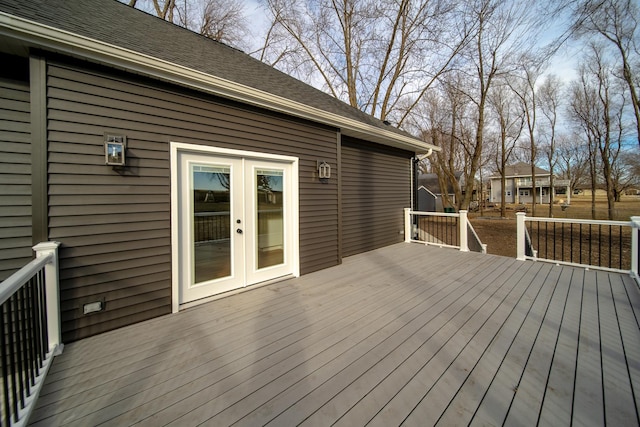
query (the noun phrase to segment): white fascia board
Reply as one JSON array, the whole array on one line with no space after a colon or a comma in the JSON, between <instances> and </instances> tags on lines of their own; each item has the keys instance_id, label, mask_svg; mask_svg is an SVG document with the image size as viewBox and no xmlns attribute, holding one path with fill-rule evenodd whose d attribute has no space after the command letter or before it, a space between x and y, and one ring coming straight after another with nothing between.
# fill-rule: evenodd
<instances>
[{"instance_id":1,"label":"white fascia board","mask_svg":"<svg viewBox=\"0 0 640 427\"><path fill-rule=\"evenodd\" d=\"M530 178L533 176L530 174L526 174L528 175L513 175L507 176L504 178ZM549 173L545 173L543 174L536 174L536 178L538 178L550 176L550 174Z\"/></svg>"},{"instance_id":2,"label":"white fascia board","mask_svg":"<svg viewBox=\"0 0 640 427\"><path fill-rule=\"evenodd\" d=\"M86 37L2 12L0 12L0 34L20 40L34 46L90 60L192 88L215 95L339 128L345 135L357 137L419 153L427 152L431 149L440 152L440 148L413 138L392 132L281 97L253 88L170 62Z\"/></svg>"}]
</instances>

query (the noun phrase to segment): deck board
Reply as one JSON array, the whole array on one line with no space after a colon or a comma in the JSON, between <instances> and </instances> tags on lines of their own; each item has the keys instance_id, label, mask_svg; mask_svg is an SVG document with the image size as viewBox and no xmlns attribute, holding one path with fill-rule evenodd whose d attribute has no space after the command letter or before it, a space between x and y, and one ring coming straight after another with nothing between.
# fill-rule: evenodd
<instances>
[{"instance_id":1,"label":"deck board","mask_svg":"<svg viewBox=\"0 0 640 427\"><path fill-rule=\"evenodd\" d=\"M475 426L496 425L502 425L517 391L518 384L520 380L525 362L528 361L538 332L542 326L543 314L551 299L561 272L559 267L549 267L546 272L542 270L540 275L536 276L536 281L540 288L534 298L526 309L526 316L515 337L506 355L475 412L470 424Z\"/></svg>"},{"instance_id":2,"label":"deck board","mask_svg":"<svg viewBox=\"0 0 640 427\"><path fill-rule=\"evenodd\" d=\"M478 360L471 354L467 365L462 368L467 373L462 384L457 391L455 395L447 404L446 409L434 424L445 426L457 424L468 424L472 419L498 372L501 365L505 359L523 325L532 302L539 293L546 277L545 273L552 269L550 265L537 265L529 271L525 280L524 276L521 281L525 288L515 303L511 307L505 322L500 325L500 329L493 337L489 345L482 349L482 354ZM470 370L467 366L473 366Z\"/></svg>"},{"instance_id":3,"label":"deck board","mask_svg":"<svg viewBox=\"0 0 640 427\"><path fill-rule=\"evenodd\" d=\"M638 422L636 414L632 417L624 409L635 405L631 386L618 319L613 300L612 285L608 276L600 271L597 275L599 288L599 304L602 351L603 389L605 404L605 417L608 425L632 425Z\"/></svg>"},{"instance_id":4,"label":"deck board","mask_svg":"<svg viewBox=\"0 0 640 427\"><path fill-rule=\"evenodd\" d=\"M602 389L602 355L600 349L601 342L600 337L598 295L598 286L595 271L586 271L585 276L581 312L580 332L576 373L576 379L574 387L573 422L578 425L585 425L590 422L599 425L605 425Z\"/></svg>"},{"instance_id":5,"label":"deck board","mask_svg":"<svg viewBox=\"0 0 640 427\"><path fill-rule=\"evenodd\" d=\"M622 275L431 247L415 244L400 244L345 259L342 265L235 295L68 345L63 355L56 358L31 420L34 425L150 425L352 425L491 425L514 424L569 425L571 420L582 425L618 424L637 424L640 398L640 294L634 280Z\"/></svg>"},{"instance_id":6,"label":"deck board","mask_svg":"<svg viewBox=\"0 0 640 427\"><path fill-rule=\"evenodd\" d=\"M545 393L546 383L551 366L554 351L559 333L563 313L571 279L572 270L563 269L555 286L552 297L542 316L543 321L535 336L530 336L534 343L519 380L514 388L516 392L513 396L505 424L510 425L517 424L517 420L537 420Z\"/></svg>"},{"instance_id":7,"label":"deck board","mask_svg":"<svg viewBox=\"0 0 640 427\"><path fill-rule=\"evenodd\" d=\"M570 285L564 309L558 339L554 349L554 353L551 367L545 390L544 398L540 409L539 424L547 426L562 425L569 425L571 421L571 411L565 410L572 407L573 399L573 386L575 378L576 359L580 326L580 314L582 295L582 289L584 277L583 270L572 270Z\"/></svg>"}]
</instances>

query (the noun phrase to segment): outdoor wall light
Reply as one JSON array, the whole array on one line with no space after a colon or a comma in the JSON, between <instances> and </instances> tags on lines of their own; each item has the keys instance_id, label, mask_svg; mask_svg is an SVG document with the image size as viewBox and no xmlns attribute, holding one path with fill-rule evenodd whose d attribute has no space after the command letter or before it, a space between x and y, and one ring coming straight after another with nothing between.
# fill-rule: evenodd
<instances>
[{"instance_id":1,"label":"outdoor wall light","mask_svg":"<svg viewBox=\"0 0 640 427\"><path fill-rule=\"evenodd\" d=\"M329 164L327 162L323 161L318 161L317 164L318 175L319 179L324 180L328 180L331 176L331 168Z\"/></svg>"},{"instance_id":2,"label":"outdoor wall light","mask_svg":"<svg viewBox=\"0 0 640 427\"><path fill-rule=\"evenodd\" d=\"M84 304L83 305L83 314L85 315L97 312L103 311L105 307L105 303L104 299L101 300L92 302Z\"/></svg>"},{"instance_id":3,"label":"outdoor wall light","mask_svg":"<svg viewBox=\"0 0 640 427\"><path fill-rule=\"evenodd\" d=\"M127 140L125 135L111 135L105 134L104 146L105 148L105 164L116 166L126 166L126 145Z\"/></svg>"}]
</instances>

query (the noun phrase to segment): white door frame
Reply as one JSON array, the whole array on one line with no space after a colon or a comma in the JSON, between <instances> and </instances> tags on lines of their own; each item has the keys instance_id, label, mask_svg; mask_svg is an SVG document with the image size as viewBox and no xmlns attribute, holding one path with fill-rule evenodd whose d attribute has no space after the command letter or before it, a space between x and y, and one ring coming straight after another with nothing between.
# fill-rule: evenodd
<instances>
[{"instance_id":1,"label":"white door frame","mask_svg":"<svg viewBox=\"0 0 640 427\"><path fill-rule=\"evenodd\" d=\"M292 268L292 274L297 277L300 275L299 250L299 205L298 164L299 160L297 157L215 147L176 142L170 142L170 168L171 190L171 220L172 270L172 312L178 312L180 308L180 263L180 237L179 224L180 192L178 170L178 152L191 152L197 154L230 156L254 160L274 161L289 164L291 168L291 225L288 230L291 234Z\"/></svg>"}]
</instances>

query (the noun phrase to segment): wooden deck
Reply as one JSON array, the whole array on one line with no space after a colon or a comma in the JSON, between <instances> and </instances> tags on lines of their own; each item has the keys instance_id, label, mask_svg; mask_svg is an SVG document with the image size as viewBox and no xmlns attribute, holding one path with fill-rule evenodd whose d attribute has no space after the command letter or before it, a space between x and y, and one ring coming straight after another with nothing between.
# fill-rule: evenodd
<instances>
[{"instance_id":1,"label":"wooden deck","mask_svg":"<svg viewBox=\"0 0 640 427\"><path fill-rule=\"evenodd\" d=\"M640 292L629 276L429 247L416 244L400 244L349 258L340 266L225 298L171 315L73 343L55 360L31 421L36 425L52 426L129 425L159 426L234 425L313 426L480 425L637 425L640 394Z\"/></svg>"}]
</instances>

